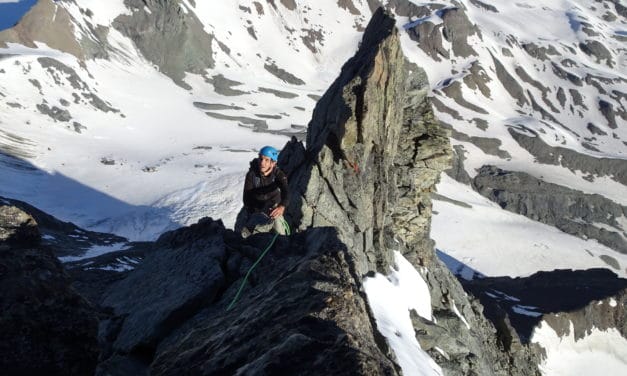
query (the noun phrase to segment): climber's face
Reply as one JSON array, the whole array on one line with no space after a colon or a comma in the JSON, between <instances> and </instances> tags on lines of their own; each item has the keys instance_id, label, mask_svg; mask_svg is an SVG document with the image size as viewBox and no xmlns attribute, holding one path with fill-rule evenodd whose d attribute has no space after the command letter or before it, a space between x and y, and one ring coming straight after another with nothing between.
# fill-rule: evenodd
<instances>
[{"instance_id":1,"label":"climber's face","mask_svg":"<svg viewBox=\"0 0 627 376\"><path fill-rule=\"evenodd\" d=\"M276 162L266 156L261 156L259 157L260 161L260 171L263 176L269 176L273 169L276 164Z\"/></svg>"}]
</instances>

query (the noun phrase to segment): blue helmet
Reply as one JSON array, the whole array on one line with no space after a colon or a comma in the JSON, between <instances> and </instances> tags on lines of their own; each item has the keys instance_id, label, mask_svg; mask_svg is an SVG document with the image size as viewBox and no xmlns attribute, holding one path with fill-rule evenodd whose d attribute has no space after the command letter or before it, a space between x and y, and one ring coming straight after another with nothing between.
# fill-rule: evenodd
<instances>
[{"instance_id":1,"label":"blue helmet","mask_svg":"<svg viewBox=\"0 0 627 376\"><path fill-rule=\"evenodd\" d=\"M260 157L261 156L265 156L276 162L278 158L279 153L277 149L271 146L263 146L259 152Z\"/></svg>"}]
</instances>

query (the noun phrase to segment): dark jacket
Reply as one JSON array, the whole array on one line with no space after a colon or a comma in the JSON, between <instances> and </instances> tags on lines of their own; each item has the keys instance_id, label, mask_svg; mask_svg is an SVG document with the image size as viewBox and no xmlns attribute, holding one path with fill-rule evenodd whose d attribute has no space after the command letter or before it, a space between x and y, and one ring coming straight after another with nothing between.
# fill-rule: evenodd
<instances>
[{"instance_id":1,"label":"dark jacket","mask_svg":"<svg viewBox=\"0 0 627 376\"><path fill-rule=\"evenodd\" d=\"M259 159L257 158L250 162L250 168L245 179L243 199L245 208L250 212L262 212L269 214L272 208L278 205L288 206L289 200L288 184L286 175L276 165L271 174L267 176L262 176L259 167Z\"/></svg>"}]
</instances>

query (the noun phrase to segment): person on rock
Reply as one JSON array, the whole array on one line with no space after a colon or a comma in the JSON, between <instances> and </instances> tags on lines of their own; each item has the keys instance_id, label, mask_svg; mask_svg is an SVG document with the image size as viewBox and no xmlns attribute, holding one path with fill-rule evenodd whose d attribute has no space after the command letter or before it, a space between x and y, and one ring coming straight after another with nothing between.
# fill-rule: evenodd
<instances>
[{"instance_id":1,"label":"person on rock","mask_svg":"<svg viewBox=\"0 0 627 376\"><path fill-rule=\"evenodd\" d=\"M238 215L235 226L235 231L246 237L254 233L270 231L272 229L280 235L285 235L289 234L289 228L283 216L289 202L289 196L287 178L284 172L278 168L277 163L279 153L277 149L271 146L264 146L259 152L258 157L250 161L250 168L246 175L243 193L243 200L244 206Z\"/></svg>"}]
</instances>

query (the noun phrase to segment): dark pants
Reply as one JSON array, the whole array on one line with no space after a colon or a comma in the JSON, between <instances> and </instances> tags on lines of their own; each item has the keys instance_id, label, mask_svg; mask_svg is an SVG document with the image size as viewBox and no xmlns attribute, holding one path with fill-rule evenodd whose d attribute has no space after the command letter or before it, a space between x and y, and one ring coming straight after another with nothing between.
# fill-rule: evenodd
<instances>
[{"instance_id":1,"label":"dark pants","mask_svg":"<svg viewBox=\"0 0 627 376\"><path fill-rule=\"evenodd\" d=\"M242 208L237 217L234 229L235 232L240 234L244 237L257 233L268 232L273 230L280 235L287 235L288 231L287 224L283 216L280 216L273 219L264 213L260 212L254 212L250 213L246 208Z\"/></svg>"}]
</instances>

